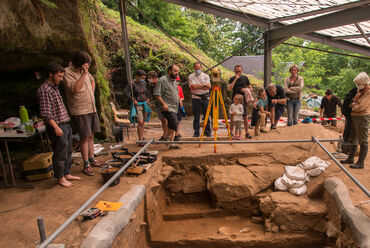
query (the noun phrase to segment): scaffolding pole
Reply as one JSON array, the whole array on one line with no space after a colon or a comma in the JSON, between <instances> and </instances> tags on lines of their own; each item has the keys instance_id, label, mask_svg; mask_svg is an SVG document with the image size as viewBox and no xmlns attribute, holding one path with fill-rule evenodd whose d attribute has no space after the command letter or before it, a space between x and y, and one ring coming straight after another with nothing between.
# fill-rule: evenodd
<instances>
[{"instance_id":1,"label":"scaffolding pole","mask_svg":"<svg viewBox=\"0 0 370 248\"><path fill-rule=\"evenodd\" d=\"M122 29L122 38L124 47L125 59L125 65L126 71L127 81L130 85L131 91L131 95L132 99L134 99L132 82L131 81L132 74L131 73L131 65L129 47L128 36L126 18L126 9L125 4L126 0L119 0L120 8L121 27Z\"/></svg>"},{"instance_id":2,"label":"scaffolding pole","mask_svg":"<svg viewBox=\"0 0 370 248\"><path fill-rule=\"evenodd\" d=\"M277 143L313 143L312 139L307 139L309 140L260 140L240 141L189 141L153 141L152 144L256 144ZM336 142L341 141L341 139L321 139L320 142ZM136 143L138 144L147 143L147 141L137 141Z\"/></svg>"},{"instance_id":3,"label":"scaffolding pole","mask_svg":"<svg viewBox=\"0 0 370 248\"><path fill-rule=\"evenodd\" d=\"M322 145L320 140L317 140L313 135L312 140L312 141L316 143L321 147L323 151L327 153L327 154L342 170L362 191L370 198L370 193L368 189L363 185L347 170L332 154Z\"/></svg>"}]
</instances>

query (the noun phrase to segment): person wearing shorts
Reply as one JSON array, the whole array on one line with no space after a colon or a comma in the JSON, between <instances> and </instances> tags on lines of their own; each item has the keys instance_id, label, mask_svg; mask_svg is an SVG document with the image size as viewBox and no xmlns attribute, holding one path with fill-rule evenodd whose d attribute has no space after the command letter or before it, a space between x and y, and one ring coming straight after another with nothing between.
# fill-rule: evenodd
<instances>
[{"instance_id":1,"label":"person wearing shorts","mask_svg":"<svg viewBox=\"0 0 370 248\"><path fill-rule=\"evenodd\" d=\"M178 90L176 78L179 76L179 67L174 64L169 66L167 71L167 75L161 77L158 81L156 86L154 90L154 95L160 104L162 113L165 118L166 118L168 126L168 135L170 136L170 140L174 142L175 135L178 125L177 118L178 108L180 101L178 94ZM172 149L179 149L180 147L173 143L169 148Z\"/></svg>"},{"instance_id":2,"label":"person wearing shorts","mask_svg":"<svg viewBox=\"0 0 370 248\"><path fill-rule=\"evenodd\" d=\"M150 108L149 107L149 101L147 93L147 88L145 80L147 74L142 70L138 70L135 76L134 83L128 83L125 88L124 91L125 96L133 103L136 109L137 116L136 116L138 124L137 129L138 137L139 141L144 141L144 125L147 113L146 109ZM139 146L144 146L144 143L139 143ZM131 91L132 88L132 93Z\"/></svg>"},{"instance_id":3,"label":"person wearing shorts","mask_svg":"<svg viewBox=\"0 0 370 248\"><path fill-rule=\"evenodd\" d=\"M64 81L64 85L67 98L67 103L70 115L80 135L80 149L84 163L84 167L83 171L86 175L91 176L95 174L92 166L100 167L104 165L102 162L95 160L94 155L94 133L100 133L100 122L97 113L94 95L95 87L95 83L94 79L88 70L91 63L91 58L85 51L79 51L74 54L73 58L68 67L65 68Z\"/></svg>"},{"instance_id":4,"label":"person wearing shorts","mask_svg":"<svg viewBox=\"0 0 370 248\"><path fill-rule=\"evenodd\" d=\"M276 129L277 124L280 118L283 114L285 109L286 99L287 101L284 89L281 85L269 84L267 88L265 90L268 100L268 109L271 114L271 129Z\"/></svg>"}]
</instances>

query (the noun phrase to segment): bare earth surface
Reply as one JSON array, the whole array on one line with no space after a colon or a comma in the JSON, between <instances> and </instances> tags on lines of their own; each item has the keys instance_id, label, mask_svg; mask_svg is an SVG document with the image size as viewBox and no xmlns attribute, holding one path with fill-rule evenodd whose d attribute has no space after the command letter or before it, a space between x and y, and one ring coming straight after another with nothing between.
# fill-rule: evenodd
<instances>
[{"instance_id":1,"label":"bare earth surface","mask_svg":"<svg viewBox=\"0 0 370 248\"><path fill-rule=\"evenodd\" d=\"M36 218L40 216L44 217L47 234L49 235L60 225L94 193L102 186L103 181L98 168L95 168L95 175L91 177L85 176L81 171L81 165L74 165L71 174L82 177L82 181L74 181L75 186L71 188L64 188L57 185L55 179L34 182L35 188L26 190L17 188L7 189L0 189L0 237L0 247L34 247L39 238ZM308 144L259 144L217 145L217 154L227 154L249 152L270 152L283 163L298 159L309 150L323 159L330 161L329 157L316 145ZM338 128L325 128L318 124L302 124L292 127L280 127L272 132L255 137L252 139L265 140L310 139L312 135L318 138L338 138L342 129L342 122ZM97 198L91 206L92 207L100 200L113 201L117 200L135 184L147 184L153 173L157 173L162 168L158 162L146 173L137 177L121 177L121 183L109 188ZM86 222L79 219L71 224L53 243L66 243L68 247L78 247L101 217ZM213 155L213 145L181 145L182 149L169 151L165 145L152 145L149 150L159 150L159 156L175 157L194 157L194 162L200 162L195 158L199 156ZM369 199L331 160L332 164L321 177L336 176L340 177L347 186L352 199L355 206L359 206L370 217L370 203L360 204ZM356 170L350 169L350 171L365 187L370 188L370 160L368 156L364 170ZM130 128L130 140L124 145L132 151L139 150L134 143L136 139L136 129ZM145 130L145 137L158 139L161 135L161 129L152 127ZM192 120L185 120L182 127L182 136L192 136ZM323 143L333 153L335 149L333 144ZM265 159L256 157L256 161L248 161L252 163L260 163ZM110 155L97 157L102 161L109 159ZM227 133L222 126L219 132L221 136ZM21 179L16 179L20 183L26 183ZM111 144L103 144L106 148ZM8 211L16 208L20 209Z\"/></svg>"}]
</instances>

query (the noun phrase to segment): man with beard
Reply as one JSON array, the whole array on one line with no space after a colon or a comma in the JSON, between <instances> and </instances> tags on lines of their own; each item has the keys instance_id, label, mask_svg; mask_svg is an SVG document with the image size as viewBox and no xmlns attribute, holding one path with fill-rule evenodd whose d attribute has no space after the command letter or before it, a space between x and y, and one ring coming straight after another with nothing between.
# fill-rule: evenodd
<instances>
[{"instance_id":1,"label":"man with beard","mask_svg":"<svg viewBox=\"0 0 370 248\"><path fill-rule=\"evenodd\" d=\"M57 178L57 183L65 187L70 187L74 185L67 180L78 180L81 178L70 175L70 169L72 162L72 131L69 124L70 118L68 114L59 91L58 88L59 83L63 80L64 72L64 68L56 62L50 62L47 67L47 73L48 79L41 85L37 91L37 94L39 103L40 113L46 125L49 136L52 141L54 152L52 159L54 177Z\"/></svg>"},{"instance_id":2,"label":"man with beard","mask_svg":"<svg viewBox=\"0 0 370 248\"><path fill-rule=\"evenodd\" d=\"M161 111L163 115L167 121L168 125L168 134L171 141L174 141L175 135L176 130L178 125L177 118L178 108L180 100L178 94L178 90L176 78L179 76L179 68L176 64L172 64L169 68L168 66L167 75L161 77L158 81L155 88L153 93L159 103L161 107ZM180 147L172 143L169 148L172 149L179 149Z\"/></svg>"}]
</instances>

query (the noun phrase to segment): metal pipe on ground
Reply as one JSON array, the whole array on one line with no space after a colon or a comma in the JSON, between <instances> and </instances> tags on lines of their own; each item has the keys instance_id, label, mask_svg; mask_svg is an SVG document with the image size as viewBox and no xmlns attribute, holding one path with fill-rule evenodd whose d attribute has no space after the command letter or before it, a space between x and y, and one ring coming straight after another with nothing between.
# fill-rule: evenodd
<instances>
[{"instance_id":1,"label":"metal pipe on ground","mask_svg":"<svg viewBox=\"0 0 370 248\"><path fill-rule=\"evenodd\" d=\"M311 140L260 140L240 141L153 141L152 144L255 144L262 143L260 144L267 143L310 143L314 142L310 139ZM337 142L341 140L342 139L321 139L320 142ZM148 141L137 141L136 144L145 143Z\"/></svg>"},{"instance_id":2,"label":"metal pipe on ground","mask_svg":"<svg viewBox=\"0 0 370 248\"><path fill-rule=\"evenodd\" d=\"M342 170L362 191L370 198L370 193L368 189L363 185L339 162L321 143L319 139L318 141L313 135L312 140L312 141L316 143L321 147L323 151L325 151L328 155Z\"/></svg>"},{"instance_id":3,"label":"metal pipe on ground","mask_svg":"<svg viewBox=\"0 0 370 248\"><path fill-rule=\"evenodd\" d=\"M37 247L42 248L46 248L62 231L66 228L88 207L90 203L98 197L104 190L108 188L110 184L118 178L136 159L141 153L145 151L148 146L154 141L154 139L150 139L142 148L118 171L117 171L115 175L110 178L99 190L92 196L76 211L60 226L43 242Z\"/></svg>"}]
</instances>

